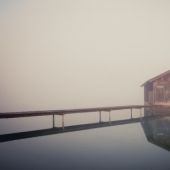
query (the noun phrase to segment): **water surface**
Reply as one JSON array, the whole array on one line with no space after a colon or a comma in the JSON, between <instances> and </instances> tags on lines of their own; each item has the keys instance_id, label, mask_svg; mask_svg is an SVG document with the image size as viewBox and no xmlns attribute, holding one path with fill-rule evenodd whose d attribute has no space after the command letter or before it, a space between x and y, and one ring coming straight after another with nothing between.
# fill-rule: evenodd
<instances>
[{"instance_id":1,"label":"water surface","mask_svg":"<svg viewBox=\"0 0 170 170\"><path fill-rule=\"evenodd\" d=\"M168 144L170 136L170 128L169 124L170 120L167 116L166 118L164 118L137 123L100 128L88 130L78 131L67 133L50 135L44 136L11 141L0 143L0 166L2 170L11 169L58 169L62 170L69 169L141 169L167 169L170 165L170 153L168 150ZM32 131L42 129L52 128L52 116L45 116L43 117L9 119L0 119L0 133L2 134L26 131ZM98 122L98 113L91 113L89 114L77 114L66 116L66 126L84 123L89 123ZM127 111L116 111L116 113L112 113L112 120L118 120L123 118L130 119L130 113ZM61 117L55 116L55 122L56 126L61 126ZM108 121L108 113L102 113L102 121ZM134 111L133 117L139 116L138 111ZM166 145L166 147L162 147Z\"/></svg>"}]
</instances>

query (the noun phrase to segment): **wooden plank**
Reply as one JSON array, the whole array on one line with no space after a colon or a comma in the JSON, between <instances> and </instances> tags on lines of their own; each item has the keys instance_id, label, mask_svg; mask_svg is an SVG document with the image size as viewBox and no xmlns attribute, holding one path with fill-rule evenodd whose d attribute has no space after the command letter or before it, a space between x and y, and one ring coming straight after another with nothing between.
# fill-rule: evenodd
<instances>
[{"instance_id":1,"label":"wooden plank","mask_svg":"<svg viewBox=\"0 0 170 170\"><path fill-rule=\"evenodd\" d=\"M116 110L133 109L149 108L156 107L162 107L160 106L143 105L130 105L128 106L119 106L105 107L89 108L76 109L60 110L53 110L37 111L30 111L16 112L12 112L0 113L0 118L10 118L25 117L40 116L57 115L69 114L76 113L84 113L91 112L108 111Z\"/></svg>"}]
</instances>

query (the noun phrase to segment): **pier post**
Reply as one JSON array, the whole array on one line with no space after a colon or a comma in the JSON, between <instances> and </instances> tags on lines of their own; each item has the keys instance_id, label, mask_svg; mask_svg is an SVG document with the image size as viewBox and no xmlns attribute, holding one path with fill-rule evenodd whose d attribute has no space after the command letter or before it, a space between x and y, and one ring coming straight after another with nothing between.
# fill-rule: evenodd
<instances>
[{"instance_id":1,"label":"pier post","mask_svg":"<svg viewBox=\"0 0 170 170\"><path fill-rule=\"evenodd\" d=\"M53 129L55 126L55 118L53 114Z\"/></svg>"},{"instance_id":2,"label":"pier post","mask_svg":"<svg viewBox=\"0 0 170 170\"><path fill-rule=\"evenodd\" d=\"M142 108L140 108L140 118L142 121Z\"/></svg>"},{"instance_id":3,"label":"pier post","mask_svg":"<svg viewBox=\"0 0 170 170\"><path fill-rule=\"evenodd\" d=\"M131 109L131 120L132 118L132 107Z\"/></svg>"},{"instance_id":4,"label":"pier post","mask_svg":"<svg viewBox=\"0 0 170 170\"><path fill-rule=\"evenodd\" d=\"M111 123L111 111L109 111L109 123Z\"/></svg>"},{"instance_id":5,"label":"pier post","mask_svg":"<svg viewBox=\"0 0 170 170\"><path fill-rule=\"evenodd\" d=\"M99 111L99 122L101 122L101 111Z\"/></svg>"},{"instance_id":6,"label":"pier post","mask_svg":"<svg viewBox=\"0 0 170 170\"><path fill-rule=\"evenodd\" d=\"M62 127L64 130L64 113L62 116Z\"/></svg>"}]
</instances>

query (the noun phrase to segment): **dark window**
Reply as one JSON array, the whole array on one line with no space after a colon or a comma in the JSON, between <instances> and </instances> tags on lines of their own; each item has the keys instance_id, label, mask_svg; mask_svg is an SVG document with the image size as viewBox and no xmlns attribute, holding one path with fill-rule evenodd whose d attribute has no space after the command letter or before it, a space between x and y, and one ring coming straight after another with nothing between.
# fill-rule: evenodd
<instances>
[{"instance_id":1,"label":"dark window","mask_svg":"<svg viewBox=\"0 0 170 170\"><path fill-rule=\"evenodd\" d=\"M153 91L153 83L148 83L148 91Z\"/></svg>"}]
</instances>

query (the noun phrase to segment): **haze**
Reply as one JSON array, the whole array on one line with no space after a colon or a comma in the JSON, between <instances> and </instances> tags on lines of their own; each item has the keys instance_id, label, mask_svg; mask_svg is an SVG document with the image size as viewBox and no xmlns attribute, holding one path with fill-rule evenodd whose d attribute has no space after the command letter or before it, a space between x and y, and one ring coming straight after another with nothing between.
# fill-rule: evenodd
<instances>
[{"instance_id":1,"label":"haze","mask_svg":"<svg viewBox=\"0 0 170 170\"><path fill-rule=\"evenodd\" d=\"M0 0L0 112L36 110L43 110L64 109L94 107L110 106L136 104L143 104L143 88L139 86L147 80L170 69L170 52L169 48L170 44L170 1L168 0L109 0L71 0L35 0Z\"/></svg>"}]
</instances>

